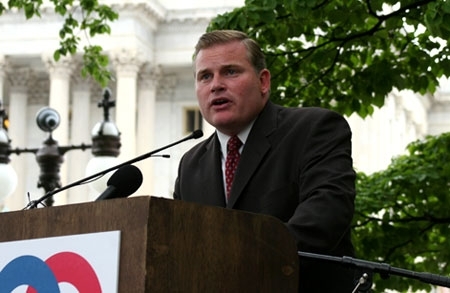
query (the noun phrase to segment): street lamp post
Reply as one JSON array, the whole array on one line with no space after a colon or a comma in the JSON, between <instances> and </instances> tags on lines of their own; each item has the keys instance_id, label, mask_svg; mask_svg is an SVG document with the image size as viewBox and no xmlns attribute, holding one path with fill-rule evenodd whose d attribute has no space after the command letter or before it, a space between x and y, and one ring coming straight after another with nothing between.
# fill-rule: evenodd
<instances>
[{"instance_id":1,"label":"street lamp post","mask_svg":"<svg viewBox=\"0 0 450 293\"><path fill-rule=\"evenodd\" d=\"M98 103L98 107L102 107L104 112L104 121L97 123L92 133L92 145L83 144L77 145L59 146L57 141L53 138L52 133L59 125L60 121L59 115L53 108L45 107L38 112L36 116L36 123L41 130L48 133L48 137L43 142L41 148L11 148L11 140L7 137L7 132L3 125L3 121L7 118L6 112L0 103L0 118L1 122L0 135L0 178L6 178L11 170L2 172L1 165L10 163L9 155L13 153L17 155L24 153L34 153L40 169L39 179L37 185L38 188L43 188L46 194L56 189L61 187L60 169L61 165L64 161L64 156L66 152L79 149L83 151L91 147L93 156L101 158L93 163L102 165L101 160L106 160L119 155L120 143L120 134L115 125L109 118L109 109L115 106L115 102L110 100L111 94L109 89L105 89L103 95L103 100ZM54 203L53 196L46 198L44 204L51 207ZM96 127L99 128L96 132ZM8 179L3 180L8 182Z\"/></svg>"}]
</instances>

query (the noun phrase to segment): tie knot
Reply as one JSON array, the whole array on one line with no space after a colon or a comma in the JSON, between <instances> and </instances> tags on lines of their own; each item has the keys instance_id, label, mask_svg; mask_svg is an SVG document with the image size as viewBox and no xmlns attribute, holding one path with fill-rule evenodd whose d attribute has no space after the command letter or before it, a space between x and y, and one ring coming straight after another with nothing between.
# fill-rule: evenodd
<instances>
[{"instance_id":1,"label":"tie knot","mask_svg":"<svg viewBox=\"0 0 450 293\"><path fill-rule=\"evenodd\" d=\"M239 136L234 135L228 140L227 145L227 152L239 150L239 149L242 145L242 143L238 137Z\"/></svg>"}]
</instances>

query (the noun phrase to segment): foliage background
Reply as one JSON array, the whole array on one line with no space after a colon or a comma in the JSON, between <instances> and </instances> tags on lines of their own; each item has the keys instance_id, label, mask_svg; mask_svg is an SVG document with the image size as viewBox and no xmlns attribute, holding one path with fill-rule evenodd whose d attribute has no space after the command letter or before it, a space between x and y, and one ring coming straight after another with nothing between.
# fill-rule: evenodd
<instances>
[{"instance_id":1,"label":"foliage background","mask_svg":"<svg viewBox=\"0 0 450 293\"><path fill-rule=\"evenodd\" d=\"M437 136L429 136L425 139L411 143L407 149L408 153L393 159L389 167L385 170L369 175L358 173L357 188L356 213L354 220L353 241L356 247L358 257L368 260L386 263L398 268L409 270L413 272L428 272L445 276L450 276L450 250L450 214L449 210L450 202L450 132ZM406 292L410 286L415 289L432 289L426 283L398 277L392 277L386 280L381 279L379 275L375 275L376 292L389 288Z\"/></svg>"},{"instance_id":2,"label":"foliage background","mask_svg":"<svg viewBox=\"0 0 450 293\"><path fill-rule=\"evenodd\" d=\"M118 15L111 7L102 4L97 0L48 0L53 6L55 13L63 17L64 22L59 32L59 37L60 41L59 46L54 52L54 58L57 62L62 56L74 55L77 54L80 46L81 36L84 36L88 43L83 49L83 66L81 72L82 77L91 77L103 87L105 87L111 79L111 74L108 69L109 59L107 55L102 52L102 47L90 43L91 38L97 35L110 34L111 30L109 23L119 18ZM0 15L11 10L22 10L27 20L34 17L41 17L40 13L43 5L43 0L8 0L7 2L0 1Z\"/></svg>"},{"instance_id":3,"label":"foliage background","mask_svg":"<svg viewBox=\"0 0 450 293\"><path fill-rule=\"evenodd\" d=\"M218 29L234 29L244 31L259 42L267 56L268 64L273 76L273 100L278 103L293 106L320 106L333 109L347 115L355 112L364 117L373 112L374 106L381 107L387 94L395 87L399 90L410 89L419 93L434 92L438 84L437 77L450 75L449 49L446 44L450 36L450 2L443 0L390 0L246 0L245 6L219 16L212 21L209 30Z\"/></svg>"}]
</instances>

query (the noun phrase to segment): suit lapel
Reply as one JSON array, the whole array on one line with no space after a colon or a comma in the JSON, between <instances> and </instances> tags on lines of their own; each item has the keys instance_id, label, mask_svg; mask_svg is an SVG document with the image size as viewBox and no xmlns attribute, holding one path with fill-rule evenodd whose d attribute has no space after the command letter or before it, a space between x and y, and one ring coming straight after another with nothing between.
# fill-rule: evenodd
<instances>
[{"instance_id":1,"label":"suit lapel","mask_svg":"<svg viewBox=\"0 0 450 293\"><path fill-rule=\"evenodd\" d=\"M245 187L260 164L266 154L271 149L271 144L268 138L271 133L277 128L277 112L275 106L270 102L268 102L262 113L255 122L245 144L235 176L231 192L231 195L227 205L228 208L232 208L243 191Z\"/></svg>"},{"instance_id":2,"label":"suit lapel","mask_svg":"<svg viewBox=\"0 0 450 293\"><path fill-rule=\"evenodd\" d=\"M200 159L200 165L203 166L203 176L204 188L198 192L204 193L202 198L208 198L210 202L208 203L216 206L220 206L225 207L226 203L225 198L223 182L221 161L220 144L216 134L214 134L210 142L206 146L206 151Z\"/></svg>"}]
</instances>

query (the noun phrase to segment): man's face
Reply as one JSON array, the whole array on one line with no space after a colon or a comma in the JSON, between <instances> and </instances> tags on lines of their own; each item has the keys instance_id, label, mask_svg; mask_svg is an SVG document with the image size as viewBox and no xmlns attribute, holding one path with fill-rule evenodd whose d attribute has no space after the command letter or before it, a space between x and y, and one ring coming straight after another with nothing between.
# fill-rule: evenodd
<instances>
[{"instance_id":1,"label":"man's face","mask_svg":"<svg viewBox=\"0 0 450 293\"><path fill-rule=\"evenodd\" d=\"M232 135L236 134L256 118L264 106L268 99L270 87L270 72L266 69L256 73L248 58L246 47L239 40L225 44L218 44L206 49L202 49L197 55L195 62L196 94L203 117L212 125L225 134Z\"/></svg>"}]
</instances>

